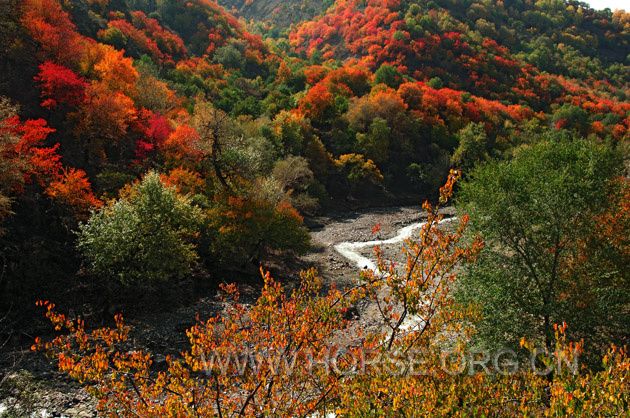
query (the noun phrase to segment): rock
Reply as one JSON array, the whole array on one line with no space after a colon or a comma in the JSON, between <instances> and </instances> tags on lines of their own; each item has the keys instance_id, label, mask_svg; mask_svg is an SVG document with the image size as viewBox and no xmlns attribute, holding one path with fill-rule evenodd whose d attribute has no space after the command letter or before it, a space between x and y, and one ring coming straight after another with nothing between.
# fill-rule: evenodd
<instances>
[{"instance_id":1,"label":"rock","mask_svg":"<svg viewBox=\"0 0 630 418\"><path fill-rule=\"evenodd\" d=\"M359 318L360 316L359 310L355 307L354 306L349 308L348 309L344 315L344 319L349 320L355 320Z\"/></svg>"}]
</instances>

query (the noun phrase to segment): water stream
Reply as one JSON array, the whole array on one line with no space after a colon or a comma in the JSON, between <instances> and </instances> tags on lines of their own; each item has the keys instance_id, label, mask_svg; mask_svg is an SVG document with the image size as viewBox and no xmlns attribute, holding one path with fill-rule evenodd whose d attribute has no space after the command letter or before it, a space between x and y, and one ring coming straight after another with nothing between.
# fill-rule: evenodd
<instances>
[{"instance_id":1,"label":"water stream","mask_svg":"<svg viewBox=\"0 0 630 418\"><path fill-rule=\"evenodd\" d=\"M378 269L375 262L361 254L360 250L367 248L373 248L377 246L391 245L400 243L412 237L413 232L423 227L427 222L419 222L407 226L400 229L395 237L384 240L379 240L351 242L343 242L334 246L335 250L345 258L354 263L361 270L369 269L378 274ZM457 218L448 218L443 220L439 223L444 223L453 221Z\"/></svg>"},{"instance_id":2,"label":"water stream","mask_svg":"<svg viewBox=\"0 0 630 418\"><path fill-rule=\"evenodd\" d=\"M360 250L371 247L372 248L378 246L398 244L412 237L413 232L425 226L427 222L419 222L407 226L400 229L395 237L384 240L376 240L360 242L345 242L335 245L335 250L344 257L355 264L361 270L371 269L377 275L380 273L375 261L361 254ZM404 331L409 331L415 329L419 329L423 326L424 322L419 316L409 315L401 325L400 329ZM456 217L443 219L440 224L455 221Z\"/></svg>"}]
</instances>

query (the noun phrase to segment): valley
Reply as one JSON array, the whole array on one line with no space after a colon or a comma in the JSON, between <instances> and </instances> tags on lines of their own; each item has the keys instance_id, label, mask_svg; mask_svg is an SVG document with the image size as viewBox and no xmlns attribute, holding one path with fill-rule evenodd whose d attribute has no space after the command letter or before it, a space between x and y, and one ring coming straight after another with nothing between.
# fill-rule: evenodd
<instances>
[{"instance_id":1,"label":"valley","mask_svg":"<svg viewBox=\"0 0 630 418\"><path fill-rule=\"evenodd\" d=\"M304 417L475 416L626 416L630 408L630 240L630 12L597 8L576 0L4 0L0 2L0 417L38 415L153 417ZM471 368L451 370L445 364L444 350L472 362ZM423 373L414 372L415 360L423 360ZM497 359L490 368L474 359ZM560 369L563 364L575 366L572 374ZM512 374L499 368L515 363Z\"/></svg>"}]
</instances>

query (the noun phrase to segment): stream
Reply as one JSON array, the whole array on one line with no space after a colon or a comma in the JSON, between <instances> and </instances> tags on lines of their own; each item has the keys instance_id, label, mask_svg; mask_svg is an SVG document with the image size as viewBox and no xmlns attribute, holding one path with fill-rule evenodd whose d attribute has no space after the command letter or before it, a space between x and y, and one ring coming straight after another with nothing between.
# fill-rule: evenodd
<instances>
[{"instance_id":1,"label":"stream","mask_svg":"<svg viewBox=\"0 0 630 418\"><path fill-rule=\"evenodd\" d=\"M378 269L376 263L372 260L362 255L359 251L366 248L371 248L379 246L398 244L412 237L413 232L423 227L427 222L417 222L399 229L397 235L392 238L383 240L360 241L354 242L343 242L338 244L334 247L336 251L349 261L354 263L361 270L369 269L377 273ZM444 223L453 221L457 218L445 218L440 223Z\"/></svg>"},{"instance_id":2,"label":"stream","mask_svg":"<svg viewBox=\"0 0 630 418\"><path fill-rule=\"evenodd\" d=\"M389 239L365 241L345 242L340 243L334 246L335 251L354 264L358 269L363 270L369 269L378 275L380 272L375 261L361 254L362 249L380 246L389 246L401 243L412 237L413 233L427 224L426 220L425 222L416 222L404 227L400 228L395 236ZM409 331L415 329L420 329L424 326L424 321L420 316L414 315L409 315L400 326L401 331ZM452 217L443 219L440 224L448 223L456 220L456 217Z\"/></svg>"}]
</instances>

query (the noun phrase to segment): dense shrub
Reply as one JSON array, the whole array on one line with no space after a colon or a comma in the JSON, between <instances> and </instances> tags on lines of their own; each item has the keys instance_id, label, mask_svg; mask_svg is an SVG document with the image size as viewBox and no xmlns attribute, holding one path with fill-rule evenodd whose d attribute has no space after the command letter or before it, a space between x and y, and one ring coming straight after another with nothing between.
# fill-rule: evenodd
<instances>
[{"instance_id":1,"label":"dense shrub","mask_svg":"<svg viewBox=\"0 0 630 418\"><path fill-rule=\"evenodd\" d=\"M174 188L165 186L156 172L150 172L138 183L130 187L119 200L111 203L92 215L88 222L80 227L78 247L88 261L91 269L97 275L118 281L125 285L149 284L182 277L189 273L192 265L197 258L194 241L199 229L201 210L191 204L187 198L177 194Z\"/></svg>"}]
</instances>

